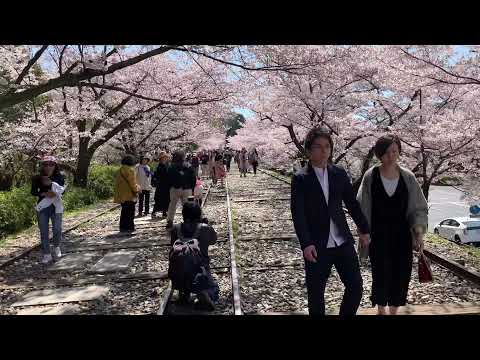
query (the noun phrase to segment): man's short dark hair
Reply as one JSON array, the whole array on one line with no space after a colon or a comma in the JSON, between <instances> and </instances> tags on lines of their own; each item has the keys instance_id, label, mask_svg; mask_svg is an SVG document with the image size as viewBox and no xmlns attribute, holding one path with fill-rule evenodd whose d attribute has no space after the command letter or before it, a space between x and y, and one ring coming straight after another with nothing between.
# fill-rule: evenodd
<instances>
[{"instance_id":1,"label":"man's short dark hair","mask_svg":"<svg viewBox=\"0 0 480 360\"><path fill-rule=\"evenodd\" d=\"M201 209L199 205L195 202L191 201L187 201L183 206L182 211L183 220L186 221L196 222L200 222L201 218Z\"/></svg>"},{"instance_id":2,"label":"man's short dark hair","mask_svg":"<svg viewBox=\"0 0 480 360\"><path fill-rule=\"evenodd\" d=\"M394 143L396 143L398 147L399 151L400 154L401 152L401 143L400 139L397 135L389 134L390 135L385 135L380 137L376 142L374 148L374 152L377 158L379 159L383 156L384 156L387 151L388 148Z\"/></svg>"},{"instance_id":3,"label":"man's short dark hair","mask_svg":"<svg viewBox=\"0 0 480 360\"><path fill-rule=\"evenodd\" d=\"M136 162L136 158L132 155L128 154L129 155L126 155L122 158L121 165L134 166Z\"/></svg>"},{"instance_id":4,"label":"man's short dark hair","mask_svg":"<svg viewBox=\"0 0 480 360\"><path fill-rule=\"evenodd\" d=\"M181 150L178 150L174 152L172 156L172 163L183 163L185 160L185 152Z\"/></svg>"},{"instance_id":5,"label":"man's short dark hair","mask_svg":"<svg viewBox=\"0 0 480 360\"><path fill-rule=\"evenodd\" d=\"M331 152L333 155L333 140L331 136L329 131L323 128L312 128L307 134L305 138L305 149L310 152L314 141L318 138L324 138L328 140L330 144Z\"/></svg>"}]
</instances>

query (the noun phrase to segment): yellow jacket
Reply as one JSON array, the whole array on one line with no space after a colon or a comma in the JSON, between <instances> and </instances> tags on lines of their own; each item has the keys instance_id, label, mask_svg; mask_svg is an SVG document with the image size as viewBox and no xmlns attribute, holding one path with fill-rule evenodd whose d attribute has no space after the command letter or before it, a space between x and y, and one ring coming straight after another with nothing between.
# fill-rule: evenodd
<instances>
[{"instance_id":1,"label":"yellow jacket","mask_svg":"<svg viewBox=\"0 0 480 360\"><path fill-rule=\"evenodd\" d=\"M114 203L122 203L128 201L135 201L135 200L139 191L139 187L136 182L135 173L134 168L126 165L122 165L118 172L116 176L114 198Z\"/></svg>"}]
</instances>

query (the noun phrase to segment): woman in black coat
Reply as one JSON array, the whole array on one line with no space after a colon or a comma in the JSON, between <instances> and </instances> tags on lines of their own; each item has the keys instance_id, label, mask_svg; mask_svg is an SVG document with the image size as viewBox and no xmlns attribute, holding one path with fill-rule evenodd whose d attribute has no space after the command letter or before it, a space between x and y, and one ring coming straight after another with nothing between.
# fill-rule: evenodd
<instances>
[{"instance_id":1,"label":"woman in black coat","mask_svg":"<svg viewBox=\"0 0 480 360\"><path fill-rule=\"evenodd\" d=\"M170 185L168 181L167 171L168 165L167 166L168 156L165 152L161 152L159 156L159 163L153 176L152 180L153 184L152 185L156 187L154 198L154 206L152 214L152 218L156 218L156 212L162 211L162 217L166 217L170 201Z\"/></svg>"}]
</instances>

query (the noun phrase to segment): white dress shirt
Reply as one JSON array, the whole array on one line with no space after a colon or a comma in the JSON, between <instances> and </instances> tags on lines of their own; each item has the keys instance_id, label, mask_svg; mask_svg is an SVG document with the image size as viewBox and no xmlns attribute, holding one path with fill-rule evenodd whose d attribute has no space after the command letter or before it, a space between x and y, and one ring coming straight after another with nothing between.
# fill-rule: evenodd
<instances>
[{"instance_id":1,"label":"white dress shirt","mask_svg":"<svg viewBox=\"0 0 480 360\"><path fill-rule=\"evenodd\" d=\"M325 198L327 205L329 200L329 192L328 173L327 168L321 168L313 167L313 168L322 188ZM341 236L335 223L330 218L330 227L329 238L327 244L327 248L331 248L339 246L345 242L345 239Z\"/></svg>"}]
</instances>

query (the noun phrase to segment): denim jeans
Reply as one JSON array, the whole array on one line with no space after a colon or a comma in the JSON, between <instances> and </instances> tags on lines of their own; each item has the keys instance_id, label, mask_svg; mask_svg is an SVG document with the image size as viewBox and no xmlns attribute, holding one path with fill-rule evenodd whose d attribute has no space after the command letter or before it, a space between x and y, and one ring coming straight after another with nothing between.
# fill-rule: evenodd
<instances>
[{"instance_id":1,"label":"denim jeans","mask_svg":"<svg viewBox=\"0 0 480 360\"><path fill-rule=\"evenodd\" d=\"M52 223L53 235L53 242L54 246L59 246L62 236L62 219L63 215L62 213L56 214L54 204L48 207L37 213L38 224L40 232L41 243L42 247L42 254L50 254L49 237L49 220L51 219Z\"/></svg>"}]
</instances>

